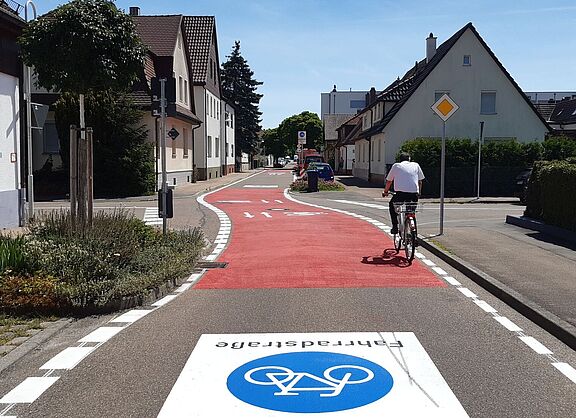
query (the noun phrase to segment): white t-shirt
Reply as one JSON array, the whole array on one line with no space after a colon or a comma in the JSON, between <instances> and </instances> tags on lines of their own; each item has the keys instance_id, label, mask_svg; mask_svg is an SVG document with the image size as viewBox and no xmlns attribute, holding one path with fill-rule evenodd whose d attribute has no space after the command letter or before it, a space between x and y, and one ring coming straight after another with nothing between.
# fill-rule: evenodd
<instances>
[{"instance_id":1,"label":"white t-shirt","mask_svg":"<svg viewBox=\"0 0 576 418\"><path fill-rule=\"evenodd\" d=\"M424 179L425 177L419 164L415 162L403 161L393 165L388 174L386 180L389 181L394 181L394 190L409 193L419 193L418 181Z\"/></svg>"}]
</instances>

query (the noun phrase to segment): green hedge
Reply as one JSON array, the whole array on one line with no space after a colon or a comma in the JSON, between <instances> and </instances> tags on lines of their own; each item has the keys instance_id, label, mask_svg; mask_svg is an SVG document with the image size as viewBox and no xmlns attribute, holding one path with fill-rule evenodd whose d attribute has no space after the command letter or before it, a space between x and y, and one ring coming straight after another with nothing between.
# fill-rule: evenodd
<instances>
[{"instance_id":1,"label":"green hedge","mask_svg":"<svg viewBox=\"0 0 576 418\"><path fill-rule=\"evenodd\" d=\"M525 212L525 216L543 221L548 224L571 230L576 232L576 179L576 159L564 161L543 161L535 163L528 185L527 196L527 206Z\"/></svg>"}]
</instances>

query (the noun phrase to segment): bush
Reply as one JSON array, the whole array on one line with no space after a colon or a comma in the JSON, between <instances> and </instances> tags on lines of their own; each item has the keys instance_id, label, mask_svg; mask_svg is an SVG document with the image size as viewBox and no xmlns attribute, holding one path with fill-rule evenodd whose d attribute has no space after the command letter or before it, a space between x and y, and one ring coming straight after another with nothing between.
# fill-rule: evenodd
<instances>
[{"instance_id":1,"label":"bush","mask_svg":"<svg viewBox=\"0 0 576 418\"><path fill-rule=\"evenodd\" d=\"M10 276L4 277L0 284L0 308L11 313L32 313L37 314L47 313L61 310L67 308L67 303L59 287L59 282L52 276Z\"/></svg>"},{"instance_id":2,"label":"bush","mask_svg":"<svg viewBox=\"0 0 576 418\"><path fill-rule=\"evenodd\" d=\"M551 137L545 140L543 144L543 151L542 156L543 160L551 161L554 160L563 160L572 157L576 157L576 139L571 138L562 136L556 137Z\"/></svg>"},{"instance_id":3,"label":"bush","mask_svg":"<svg viewBox=\"0 0 576 418\"><path fill-rule=\"evenodd\" d=\"M24 237L19 236L17 237L11 237L0 234L0 275L6 271L25 272L29 271L32 267L30 260L26 255L24 248L25 241Z\"/></svg>"},{"instance_id":4,"label":"bush","mask_svg":"<svg viewBox=\"0 0 576 418\"><path fill-rule=\"evenodd\" d=\"M344 191L345 189L343 185L335 181L326 181L322 179L318 179L318 191ZM308 190L308 185L307 181L303 180L295 180L290 186L290 191L300 192L304 192Z\"/></svg>"},{"instance_id":5,"label":"bush","mask_svg":"<svg viewBox=\"0 0 576 418\"><path fill-rule=\"evenodd\" d=\"M29 236L22 242L22 252L25 259L34 260L34 277L9 277L9 281L3 280L3 298L0 302L0 308L13 310L17 303L23 303L24 310L38 302L40 310L69 308L73 310L104 307L114 300L129 296L143 296L151 289L165 283L179 279L190 273L201 254L204 244L203 233L197 228L184 231L170 231L165 238L157 229L146 225L126 211L116 211L112 213L97 212L94 216L92 227L72 223L72 219L67 212L61 211L38 217L31 223ZM17 288L24 285L30 290L23 293Z\"/></svg>"},{"instance_id":6,"label":"bush","mask_svg":"<svg viewBox=\"0 0 576 418\"><path fill-rule=\"evenodd\" d=\"M553 225L576 232L576 201L574 197L576 193L576 162L562 161L555 161L547 162L543 161L535 164L530 178L528 182L526 216L544 221L549 225Z\"/></svg>"}]
</instances>

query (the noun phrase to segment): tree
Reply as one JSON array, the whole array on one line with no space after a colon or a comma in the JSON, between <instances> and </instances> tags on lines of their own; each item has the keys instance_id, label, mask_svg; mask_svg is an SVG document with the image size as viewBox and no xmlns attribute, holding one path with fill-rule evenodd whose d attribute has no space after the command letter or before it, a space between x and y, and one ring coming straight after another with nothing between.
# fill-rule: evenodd
<instances>
[{"instance_id":1,"label":"tree","mask_svg":"<svg viewBox=\"0 0 576 418\"><path fill-rule=\"evenodd\" d=\"M260 123L262 114L259 110L259 103L262 96L256 92L257 88L264 83L254 80L254 73L250 68L247 62L242 56L240 52L240 41L236 41L228 60L222 64L221 79L222 90L224 97L234 105L236 121L235 127L236 155L240 156L242 152L253 153L258 142L258 134L261 129Z\"/></svg>"},{"instance_id":2,"label":"tree","mask_svg":"<svg viewBox=\"0 0 576 418\"><path fill-rule=\"evenodd\" d=\"M277 128L267 129L262 133L263 144L265 148L265 153L268 155L272 154L275 160L276 160L280 157L287 155L288 148L285 143L281 141L277 133Z\"/></svg>"},{"instance_id":3,"label":"tree","mask_svg":"<svg viewBox=\"0 0 576 418\"><path fill-rule=\"evenodd\" d=\"M277 134L281 142L285 144L289 154L294 154L296 149L298 131L306 131L306 136L307 140L306 147L310 149L312 148L319 149L323 142L323 128L322 123L317 114L307 111L305 111L299 114L291 116L283 120L277 129Z\"/></svg>"}]
</instances>

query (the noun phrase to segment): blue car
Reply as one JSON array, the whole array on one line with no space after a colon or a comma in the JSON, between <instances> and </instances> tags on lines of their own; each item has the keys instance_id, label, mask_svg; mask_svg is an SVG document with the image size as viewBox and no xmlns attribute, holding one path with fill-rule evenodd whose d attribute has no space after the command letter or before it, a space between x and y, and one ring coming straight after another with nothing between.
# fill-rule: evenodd
<instances>
[{"instance_id":1,"label":"blue car","mask_svg":"<svg viewBox=\"0 0 576 418\"><path fill-rule=\"evenodd\" d=\"M318 175L319 179L321 179L325 181L334 181L334 173L332 168L328 163L316 162L312 162L314 163L310 163L309 170L312 169L318 171Z\"/></svg>"}]
</instances>

